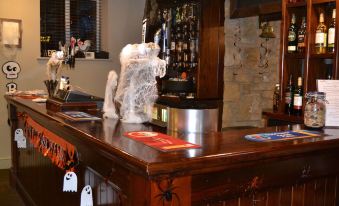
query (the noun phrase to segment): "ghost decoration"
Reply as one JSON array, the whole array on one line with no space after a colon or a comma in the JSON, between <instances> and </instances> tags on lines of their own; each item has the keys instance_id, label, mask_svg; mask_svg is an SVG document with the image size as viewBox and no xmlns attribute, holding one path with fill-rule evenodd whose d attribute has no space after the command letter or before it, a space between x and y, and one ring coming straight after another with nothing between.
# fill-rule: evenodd
<instances>
[{"instance_id":1,"label":"ghost decoration","mask_svg":"<svg viewBox=\"0 0 339 206\"><path fill-rule=\"evenodd\" d=\"M10 62L7 62L3 65L2 70L6 76L7 79L17 79L18 77L19 72L20 74L21 69L18 63L13 61L8 61Z\"/></svg>"},{"instance_id":2,"label":"ghost decoration","mask_svg":"<svg viewBox=\"0 0 339 206\"><path fill-rule=\"evenodd\" d=\"M93 206L93 197L92 190L91 186L88 185L86 186L82 189L81 196L81 202L80 206Z\"/></svg>"},{"instance_id":3,"label":"ghost decoration","mask_svg":"<svg viewBox=\"0 0 339 206\"><path fill-rule=\"evenodd\" d=\"M23 136L19 136L16 141L17 143L17 148L26 148L27 146L27 142L26 137L22 135Z\"/></svg>"},{"instance_id":4,"label":"ghost decoration","mask_svg":"<svg viewBox=\"0 0 339 206\"><path fill-rule=\"evenodd\" d=\"M14 133L14 140L17 141L23 137L24 136L23 131L22 129L16 129Z\"/></svg>"},{"instance_id":5,"label":"ghost decoration","mask_svg":"<svg viewBox=\"0 0 339 206\"><path fill-rule=\"evenodd\" d=\"M104 118L117 119L118 117L115 106L114 101L114 97L117 85L117 81L118 77L115 71L110 71L108 76L107 85L106 83L105 98L103 108L104 115L103 113Z\"/></svg>"},{"instance_id":6,"label":"ghost decoration","mask_svg":"<svg viewBox=\"0 0 339 206\"><path fill-rule=\"evenodd\" d=\"M13 82L11 82L7 84L6 85L8 92L9 93L15 93L17 90L17 84Z\"/></svg>"},{"instance_id":7,"label":"ghost decoration","mask_svg":"<svg viewBox=\"0 0 339 206\"><path fill-rule=\"evenodd\" d=\"M114 101L120 105L120 115L123 122L130 123L143 123L151 120L152 116L152 108L158 96L156 77L159 76L160 78L164 76L166 72L166 62L157 57L161 48L156 43L145 43L141 44L128 45L123 48L120 54L121 72Z\"/></svg>"},{"instance_id":8,"label":"ghost decoration","mask_svg":"<svg viewBox=\"0 0 339 206\"><path fill-rule=\"evenodd\" d=\"M23 130L21 129L16 129L14 133L14 139L17 143L17 148L26 148L27 146L26 138L23 133Z\"/></svg>"},{"instance_id":9,"label":"ghost decoration","mask_svg":"<svg viewBox=\"0 0 339 206\"><path fill-rule=\"evenodd\" d=\"M73 172L68 172L64 175L63 188L63 192L77 192L77 175Z\"/></svg>"},{"instance_id":10,"label":"ghost decoration","mask_svg":"<svg viewBox=\"0 0 339 206\"><path fill-rule=\"evenodd\" d=\"M62 66L64 55L63 51L59 51L57 52L53 52L50 58L47 63L47 73L48 79L54 81L57 79L57 75L60 73Z\"/></svg>"}]
</instances>

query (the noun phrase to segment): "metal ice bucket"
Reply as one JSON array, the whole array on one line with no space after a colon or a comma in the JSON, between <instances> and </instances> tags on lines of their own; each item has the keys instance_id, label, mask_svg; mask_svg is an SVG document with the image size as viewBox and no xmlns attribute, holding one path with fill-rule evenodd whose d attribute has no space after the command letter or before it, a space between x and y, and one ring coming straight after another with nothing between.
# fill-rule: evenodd
<instances>
[{"instance_id":1,"label":"metal ice bucket","mask_svg":"<svg viewBox=\"0 0 339 206\"><path fill-rule=\"evenodd\" d=\"M167 129L171 131L185 132L190 133L203 133L214 132L218 131L218 108L208 109L184 109L174 108L168 107L168 116Z\"/></svg>"}]
</instances>

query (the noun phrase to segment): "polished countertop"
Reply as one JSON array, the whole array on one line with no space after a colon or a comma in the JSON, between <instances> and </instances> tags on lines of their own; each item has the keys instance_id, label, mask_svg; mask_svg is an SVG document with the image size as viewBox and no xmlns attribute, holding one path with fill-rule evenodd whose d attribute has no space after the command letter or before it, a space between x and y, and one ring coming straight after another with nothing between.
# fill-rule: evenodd
<instances>
[{"instance_id":1,"label":"polished countertop","mask_svg":"<svg viewBox=\"0 0 339 206\"><path fill-rule=\"evenodd\" d=\"M156 175L171 172L186 172L192 174L200 173L205 170L212 171L216 171L227 168L238 167L244 164L248 165L288 158L331 149L339 149L339 129L329 128L325 128L321 137L304 138L300 139L270 142L254 142L246 140L243 136L250 134L281 131L293 129L294 130L303 129L303 125L283 126L264 128L258 128L238 130L230 130L223 132L200 134L193 133L187 134L167 131L162 128L149 124L133 124L123 123L118 120L106 119L101 121L83 122L72 122L61 118L54 113L46 110L45 104L32 102L31 100L24 99L17 97L5 96L8 102L16 106L19 111L23 111L32 117L36 121L43 126L56 133L77 146L78 142L93 147L98 147L97 151L105 155L109 158L118 159L130 167L136 167L147 175ZM122 135L130 131L153 131L162 132L189 142L201 145L201 148L165 152L152 148Z\"/></svg>"}]
</instances>

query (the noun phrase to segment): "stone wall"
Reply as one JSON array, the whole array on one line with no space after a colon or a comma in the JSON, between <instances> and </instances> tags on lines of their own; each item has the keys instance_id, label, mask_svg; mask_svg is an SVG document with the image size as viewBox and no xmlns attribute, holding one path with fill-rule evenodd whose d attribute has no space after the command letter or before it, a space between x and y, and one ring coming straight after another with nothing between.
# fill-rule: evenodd
<instances>
[{"instance_id":1,"label":"stone wall","mask_svg":"<svg viewBox=\"0 0 339 206\"><path fill-rule=\"evenodd\" d=\"M272 108L272 102L274 86L278 83L279 69L280 33L280 21L270 22L273 27L276 38L270 39L266 42L265 39L260 38L261 30L259 27L258 17L254 17L235 19L229 19L230 13L230 0L225 0L225 51L224 86L224 97L223 120L223 127L246 126L263 126L263 123L261 114L263 109ZM261 46L262 42L269 49L268 58L268 67L264 69L260 65L260 53L264 54L264 50ZM236 46L233 45L236 41Z\"/></svg>"}]
</instances>

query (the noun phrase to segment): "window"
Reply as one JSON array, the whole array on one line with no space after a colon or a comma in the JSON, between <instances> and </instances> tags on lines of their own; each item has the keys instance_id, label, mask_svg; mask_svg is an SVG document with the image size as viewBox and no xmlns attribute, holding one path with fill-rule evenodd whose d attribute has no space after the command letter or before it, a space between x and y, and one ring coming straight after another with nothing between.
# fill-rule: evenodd
<instances>
[{"instance_id":1,"label":"window","mask_svg":"<svg viewBox=\"0 0 339 206\"><path fill-rule=\"evenodd\" d=\"M59 42L65 43L69 43L72 36L82 41L89 40L92 42L89 51L100 52L100 31L101 9L101 0L40 0L40 26L41 48L41 56L47 56L54 50L59 50Z\"/></svg>"}]
</instances>

